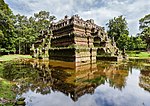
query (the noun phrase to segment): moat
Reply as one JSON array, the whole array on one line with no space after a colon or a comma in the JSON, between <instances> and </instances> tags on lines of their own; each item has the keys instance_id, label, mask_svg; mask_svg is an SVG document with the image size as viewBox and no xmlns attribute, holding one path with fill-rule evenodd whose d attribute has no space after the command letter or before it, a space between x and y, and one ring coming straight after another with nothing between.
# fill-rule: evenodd
<instances>
[{"instance_id":1,"label":"moat","mask_svg":"<svg viewBox=\"0 0 150 106\"><path fill-rule=\"evenodd\" d=\"M77 65L73 62L65 62L50 60L26 59L23 59L12 62L6 63L3 72L3 78L15 83L15 86L13 87L13 91L16 95L16 99L21 97L25 97L26 106L148 106L150 103L150 72L149 59L143 62L135 60L136 61L120 62L122 63L116 62L109 62L99 61L93 64L83 64Z\"/></svg>"}]
</instances>

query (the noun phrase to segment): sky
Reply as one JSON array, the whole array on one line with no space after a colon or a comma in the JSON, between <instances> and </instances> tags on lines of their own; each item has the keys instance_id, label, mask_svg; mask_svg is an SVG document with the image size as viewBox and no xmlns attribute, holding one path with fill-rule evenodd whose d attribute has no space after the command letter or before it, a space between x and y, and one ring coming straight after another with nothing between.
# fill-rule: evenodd
<instances>
[{"instance_id":1,"label":"sky","mask_svg":"<svg viewBox=\"0 0 150 106\"><path fill-rule=\"evenodd\" d=\"M147 14L150 14L150 0L4 0L9 6L12 10L14 14L20 14L28 16L33 16L34 13L38 13L39 11L44 10L50 12L50 14L56 16L57 20L64 18L65 15L71 16L77 14L82 18L85 20L90 19L94 19L95 23L101 26L105 27L105 29L107 29L106 24L107 22L108 24L109 20L119 16L122 15L126 18L127 21L130 34L131 35L135 36L139 31L139 19L143 17Z\"/></svg>"}]
</instances>

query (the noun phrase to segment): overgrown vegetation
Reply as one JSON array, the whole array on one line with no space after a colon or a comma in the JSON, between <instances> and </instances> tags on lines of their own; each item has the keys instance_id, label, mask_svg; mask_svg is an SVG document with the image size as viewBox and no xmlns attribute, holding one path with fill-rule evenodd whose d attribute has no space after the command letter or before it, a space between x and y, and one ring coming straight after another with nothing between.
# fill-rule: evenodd
<instances>
[{"instance_id":1,"label":"overgrown vegetation","mask_svg":"<svg viewBox=\"0 0 150 106\"><path fill-rule=\"evenodd\" d=\"M147 46L148 48L147 44L148 44L145 39L140 35L142 34L138 34L135 36L129 35L129 31L127 30L129 30L127 25L127 21L126 21L125 17L121 16L117 17L112 18L114 19L109 20L108 24L107 22L108 30L108 36L112 39L114 39L117 44L117 47L122 50L124 49L129 50L146 50Z\"/></svg>"},{"instance_id":2,"label":"overgrown vegetation","mask_svg":"<svg viewBox=\"0 0 150 106\"><path fill-rule=\"evenodd\" d=\"M44 30L48 30L51 22L52 21L56 19L55 16L51 16L49 12L43 11L38 12L40 13L35 13L34 16L29 17L22 15L19 14L15 15L13 13L6 3L5 4L4 0L0 0L0 53L1 55L8 54L12 54L16 53L23 54L29 54L30 52L31 44L35 42L38 37L39 37L41 32Z\"/></svg>"}]
</instances>

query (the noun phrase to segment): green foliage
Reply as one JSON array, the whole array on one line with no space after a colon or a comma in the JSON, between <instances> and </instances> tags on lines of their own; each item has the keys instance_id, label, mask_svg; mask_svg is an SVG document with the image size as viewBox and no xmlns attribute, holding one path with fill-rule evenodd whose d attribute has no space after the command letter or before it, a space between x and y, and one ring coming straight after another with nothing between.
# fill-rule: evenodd
<instances>
[{"instance_id":1,"label":"green foliage","mask_svg":"<svg viewBox=\"0 0 150 106\"><path fill-rule=\"evenodd\" d=\"M137 36L134 42L135 44L135 49L138 50L146 48L146 44L145 43L141 38L140 36Z\"/></svg>"},{"instance_id":2,"label":"green foliage","mask_svg":"<svg viewBox=\"0 0 150 106\"><path fill-rule=\"evenodd\" d=\"M117 41L118 40L120 36L125 34L128 35L129 34L126 20L122 15L120 16L116 17L118 18L114 17L113 19L109 20L110 21L106 24L108 27L108 36L112 38L114 37L114 40Z\"/></svg>"},{"instance_id":3,"label":"green foliage","mask_svg":"<svg viewBox=\"0 0 150 106\"><path fill-rule=\"evenodd\" d=\"M139 24L140 24L139 28L142 29L147 28L145 27L149 27L150 19L150 14L145 15L144 17L139 20Z\"/></svg>"},{"instance_id":4,"label":"green foliage","mask_svg":"<svg viewBox=\"0 0 150 106\"><path fill-rule=\"evenodd\" d=\"M31 48L31 44L35 42L40 36L41 38L41 35L44 29L45 30L49 30L49 26L52 20L53 21L55 18L55 16L50 16L50 13L45 11L40 11L39 13L35 13L34 16L35 17L31 17L27 18L26 16L21 16L20 14L16 15L15 28L17 29L15 29L17 36L16 43L16 47L19 52L19 53L28 54L29 54L30 48Z\"/></svg>"},{"instance_id":5,"label":"green foliage","mask_svg":"<svg viewBox=\"0 0 150 106\"><path fill-rule=\"evenodd\" d=\"M125 49L123 48L128 49L128 47L129 39L130 39L128 35L124 34L121 34L121 35L118 39L116 43L117 43L117 46L120 47L118 48L122 50Z\"/></svg>"},{"instance_id":6,"label":"green foliage","mask_svg":"<svg viewBox=\"0 0 150 106\"><path fill-rule=\"evenodd\" d=\"M7 4L4 4L6 3L2 0L0 0L0 48L3 48L7 50L8 51L13 51L11 50L15 48L14 43L14 41L15 37L13 32L14 28L13 21L13 17L14 17L11 10L10 9Z\"/></svg>"},{"instance_id":7,"label":"green foliage","mask_svg":"<svg viewBox=\"0 0 150 106\"><path fill-rule=\"evenodd\" d=\"M147 45L147 49L150 49L150 27L146 27L146 29L145 27L141 33L142 38L144 39Z\"/></svg>"},{"instance_id":8,"label":"green foliage","mask_svg":"<svg viewBox=\"0 0 150 106\"><path fill-rule=\"evenodd\" d=\"M34 43L39 36L41 31L45 30L49 30L49 26L52 20L56 19L55 16L50 16L50 13L45 11L40 11L39 13L35 13L34 16L28 18L27 16L21 15L20 14L14 15L8 6L4 1L5 0L0 0L0 54L4 54L15 53L15 52L21 54L19 53L25 54L29 54L30 48L31 48L31 44Z\"/></svg>"},{"instance_id":9,"label":"green foliage","mask_svg":"<svg viewBox=\"0 0 150 106\"><path fill-rule=\"evenodd\" d=\"M4 71L3 73L4 68L4 64L0 63L0 98L5 100L6 102L7 103L3 103L3 105L0 103L0 106L2 105L2 106L11 106L14 104L9 101L11 100L15 100L15 95L13 91L12 90L12 86L13 84L8 81L9 80L3 79L3 75Z\"/></svg>"},{"instance_id":10,"label":"green foliage","mask_svg":"<svg viewBox=\"0 0 150 106\"><path fill-rule=\"evenodd\" d=\"M131 36L128 43L128 47L127 50L145 50L146 49L146 45L145 40L144 42L140 36L136 36L136 37Z\"/></svg>"},{"instance_id":11,"label":"green foliage","mask_svg":"<svg viewBox=\"0 0 150 106\"><path fill-rule=\"evenodd\" d=\"M145 41L147 45L147 50L150 50L150 14L148 14L149 15L145 15L143 18L142 17L139 21L140 26L139 27L141 30L140 36L141 36L144 41L145 39Z\"/></svg>"},{"instance_id":12,"label":"green foliage","mask_svg":"<svg viewBox=\"0 0 150 106\"><path fill-rule=\"evenodd\" d=\"M12 90L12 87L10 82L5 80L0 80L0 87L1 85L0 94L0 98L14 99L15 99L15 95Z\"/></svg>"},{"instance_id":13,"label":"green foliage","mask_svg":"<svg viewBox=\"0 0 150 106\"><path fill-rule=\"evenodd\" d=\"M114 19L109 20L109 21L106 25L108 26L108 30L107 33L108 31L108 36L112 39L114 39L116 43L118 48L122 50L124 49L124 48L128 50L128 49L133 47L134 45L132 43L131 41L130 43L130 39L129 35L128 37L129 33L126 20L122 15L120 16L112 18ZM131 44L132 44L132 45L128 45Z\"/></svg>"},{"instance_id":14,"label":"green foliage","mask_svg":"<svg viewBox=\"0 0 150 106\"><path fill-rule=\"evenodd\" d=\"M134 50L136 45L135 44L135 37L131 36L129 40L128 47L127 51L128 50Z\"/></svg>"},{"instance_id":15,"label":"green foliage","mask_svg":"<svg viewBox=\"0 0 150 106\"><path fill-rule=\"evenodd\" d=\"M126 20L127 19L123 18L123 16L120 16L116 18L115 16L114 19L109 20L109 23L107 23L108 29L108 36L111 38L115 37L114 38L115 42L116 40L117 46L118 48L122 50L124 48L128 50L136 50L134 49L138 50L143 49L146 47L145 43L142 38L143 37L136 36L138 37L131 37L133 36L129 37L128 34L129 34ZM143 38L147 39L146 41L147 45L148 43L150 39L149 40L150 32L149 34L150 30L148 29L146 30L145 31L144 36ZM144 22L143 18L142 20L141 18L140 22ZM148 17L147 15L146 20Z\"/></svg>"}]
</instances>

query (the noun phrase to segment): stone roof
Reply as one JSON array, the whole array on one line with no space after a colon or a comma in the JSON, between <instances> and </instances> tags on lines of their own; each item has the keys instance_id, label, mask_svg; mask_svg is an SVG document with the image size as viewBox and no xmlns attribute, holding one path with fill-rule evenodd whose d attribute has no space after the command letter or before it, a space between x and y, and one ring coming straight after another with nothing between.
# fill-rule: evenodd
<instances>
[{"instance_id":1,"label":"stone roof","mask_svg":"<svg viewBox=\"0 0 150 106\"><path fill-rule=\"evenodd\" d=\"M63 27L73 24L81 26L86 28L100 30L104 30L104 27L99 26L95 24L93 19L86 20L86 21L81 18L77 15L73 15L73 16L69 18L67 15L63 18L65 19L62 19L55 23L53 22L51 26L49 27L53 30L56 30Z\"/></svg>"}]
</instances>

